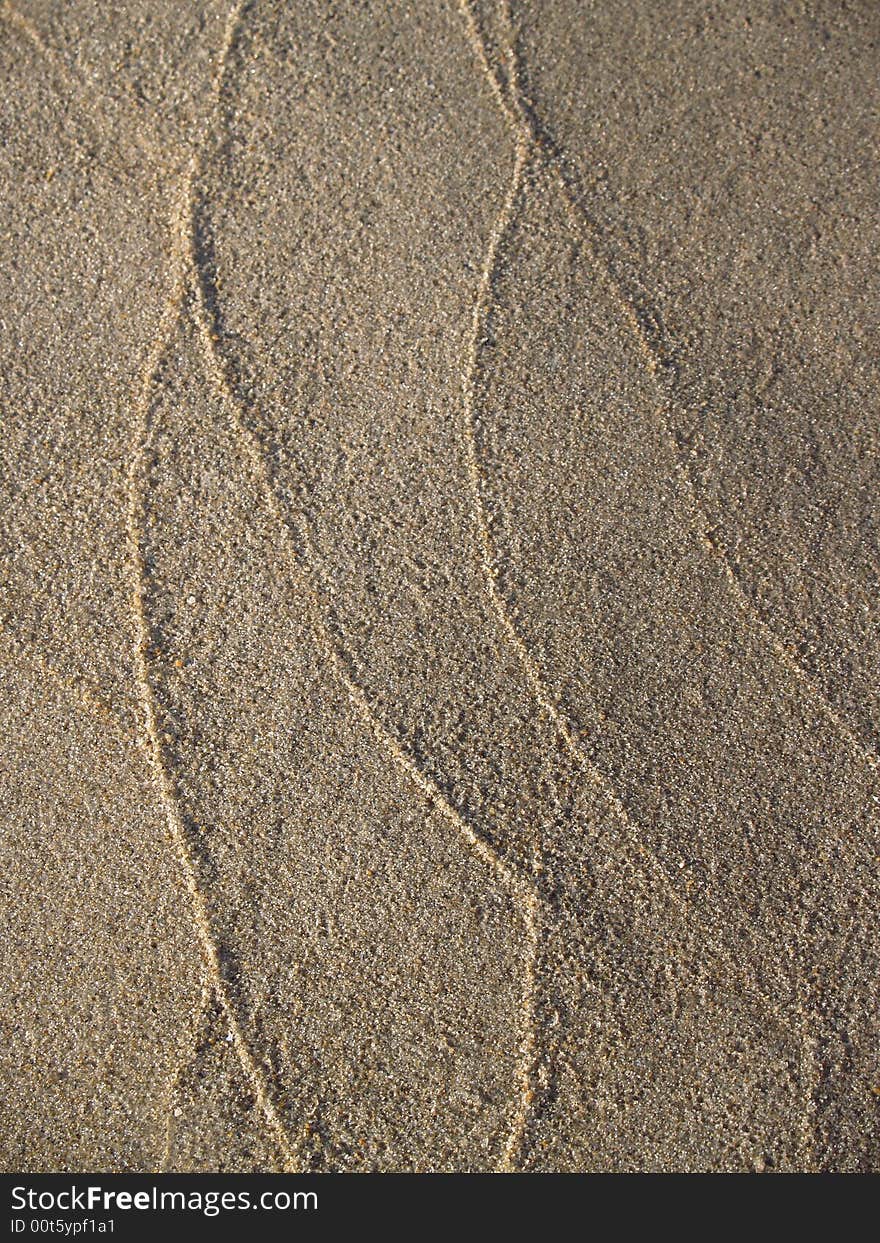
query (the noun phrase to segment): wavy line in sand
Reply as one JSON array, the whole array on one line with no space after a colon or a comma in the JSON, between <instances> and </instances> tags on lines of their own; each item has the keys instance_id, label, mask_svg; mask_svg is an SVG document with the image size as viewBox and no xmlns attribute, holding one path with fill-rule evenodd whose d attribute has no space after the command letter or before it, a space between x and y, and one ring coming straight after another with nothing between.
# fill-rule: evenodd
<instances>
[{"instance_id":1,"label":"wavy line in sand","mask_svg":"<svg viewBox=\"0 0 880 1243\"><path fill-rule=\"evenodd\" d=\"M263 448L235 392L235 388L217 346L210 307L214 301L213 293L206 288L208 278L199 260L193 227L189 260L196 294L194 314L208 369L219 394L231 413L234 429L256 474L270 510L288 546L291 563L300 576L314 614L314 624L328 662L347 693L351 705L377 744L419 789L429 807L436 808L521 905L527 943L523 1004L525 1033L521 1047L522 1062L520 1103L511 1122L510 1135L502 1153L501 1170L511 1170L520 1148L533 1091L535 1064L534 1014L536 995L533 966L537 950L540 901L537 891L457 811L430 777L423 773L394 736L382 724L362 688L349 673L347 656L334 639L324 619L320 595L313 582L321 574L306 523L300 522L294 532L279 499Z\"/></svg>"},{"instance_id":2,"label":"wavy line in sand","mask_svg":"<svg viewBox=\"0 0 880 1243\"><path fill-rule=\"evenodd\" d=\"M304 518L292 529L279 500L265 451L236 392L236 383L216 345L221 335L216 319L216 297L199 251L194 219L191 243L190 265L196 284L197 325L209 368L219 393L230 404L236 431L243 441L275 517L288 539L293 565L302 565L327 655L364 723L431 803L435 803L480 857L499 874L504 884L523 899L531 954L525 987L527 1011L531 1016L523 1046L522 1096L501 1167L512 1170L525 1134L537 1070L537 1042L535 1026L537 991L535 968L539 938L540 899L532 877L524 882L483 838L459 814L429 777L414 763L398 741L383 727L363 690L349 672L347 654L335 642L325 621L319 592L310 580L321 578L320 568ZM501 619L505 632L514 639L531 675L530 681L538 702L568 735L568 741L629 830L634 827L623 804L579 746L543 685L535 664L506 613ZM518 147L514 181L493 232L493 243L481 284L484 299L489 286L495 252L508 224L533 145ZM692 915L657 862L638 840L634 844L643 861L645 871L666 890L677 909L688 918ZM742 975L730 958L716 948L716 959L734 980ZM479 306L475 310L475 346L483 311ZM504 614L503 601L496 591L495 600ZM760 993L762 1002L770 1004L768 998Z\"/></svg>"},{"instance_id":3,"label":"wavy line in sand","mask_svg":"<svg viewBox=\"0 0 880 1243\"><path fill-rule=\"evenodd\" d=\"M518 49L510 0L498 0L504 23L511 35L508 51L511 91L508 99L489 62L469 0L457 0L469 24L472 41L479 47L480 62L490 79L506 119L518 143L527 142L534 147L560 187L567 208L582 237L590 257L607 278L635 334L646 368L661 383L678 371L674 356L659 343L644 322L646 315L659 324L656 314L634 304L602 252L602 235L589 218L579 198L563 154L538 117L534 103L528 99L522 85L522 52ZM655 410L660 429L671 446L674 464L690 501L693 533L720 565L745 619L769 643L780 659L849 744L854 756L864 761L873 772L880 770L880 755L851 728L780 635L771 616L751 599L734 567L725 544L716 536L715 525L702 503L692 467L682 459L669 416L675 398L671 393Z\"/></svg>"},{"instance_id":4,"label":"wavy line in sand","mask_svg":"<svg viewBox=\"0 0 880 1243\"><path fill-rule=\"evenodd\" d=\"M133 579L132 604L135 633L135 673L144 714L144 724L166 818L166 828L192 903L195 926L205 967L228 1024L236 1054L281 1155L285 1172L298 1172L299 1163L261 1071L243 1033L223 975L219 949L212 930L206 899L199 885L169 766L166 762L149 674L150 634L143 595L147 576L142 544L144 513L143 476L150 435L150 400L153 384L182 312L186 294L186 244L193 212L193 189L199 165L199 154L192 154L181 182L180 200L174 207L170 224L170 293L155 340L147 353L141 389L135 404L135 424L127 484L128 502L127 526ZM229 57L247 4L241 0L229 12L211 86L212 112L216 109Z\"/></svg>"},{"instance_id":5,"label":"wavy line in sand","mask_svg":"<svg viewBox=\"0 0 880 1243\"><path fill-rule=\"evenodd\" d=\"M491 65L472 0L456 0L468 31L469 41L487 78L514 139L514 162L507 193L489 238L473 310L470 347L462 379L466 458L471 486L473 517L478 534L487 590L499 622L520 660L536 699L553 721L561 738L608 802L624 827L632 833L635 849L682 916L692 918L691 909L672 884L669 874L641 842L639 830L612 784L581 745L572 727L557 705L535 660L513 619L498 580L495 549L483 501L484 478L481 470L475 424L476 388L482 327L488 315L493 278L503 241L512 224L530 161L537 158L556 176L568 208L582 236L590 227L572 194L552 150L548 149L521 100L519 60L512 40L505 51L512 99ZM591 229L585 241L590 256L607 276L642 344L647 340L636 308L628 301L593 244ZM801 1028L802 1077L805 1082L815 1078L814 1044L804 1003L799 997L797 1004ZM807 1162L814 1163L814 1127L810 1121L815 1108L814 1094L810 1089L805 1104L805 1122L801 1143ZM741 967L716 945L711 952L734 979L741 978ZM772 1000L753 980L747 980L764 1004L773 1008ZM504 24L509 30L512 25L509 3L499 0ZM660 364L651 366L652 374Z\"/></svg>"},{"instance_id":6,"label":"wavy line in sand","mask_svg":"<svg viewBox=\"0 0 880 1243\"><path fill-rule=\"evenodd\" d=\"M608 280L635 334L647 368L658 380L675 369L673 358L656 343L644 324L638 308L627 295L600 250L601 236L587 216L570 181L563 156L538 119L533 105L526 99L521 83L520 55L512 38L507 51L511 91L507 92L490 63L471 0L457 0L467 25L469 37L519 149L529 147L554 176L562 192L564 202L583 240L589 255ZM657 407L656 414L660 427L673 449L673 459L691 503L694 533L707 550L718 560L743 612L755 622L791 672L795 674L857 754L876 772L880 764L880 756L862 741L839 714L778 634L772 623L749 597L733 567L726 549L714 532L714 526L700 499L691 468L683 463L668 416L673 400L670 396ZM514 27L509 0L499 0L504 22L510 31Z\"/></svg>"},{"instance_id":7,"label":"wavy line in sand","mask_svg":"<svg viewBox=\"0 0 880 1243\"><path fill-rule=\"evenodd\" d=\"M304 560L303 575L327 656L359 716L379 744L420 790L429 806L435 806L499 878L504 887L521 902L528 949L523 1000L525 1034L521 1046L522 1061L520 1102L511 1122L510 1133L502 1153L501 1170L511 1170L521 1146L533 1093L535 1066L534 1018L536 998L534 967L537 952L540 900L534 887L522 879L452 806L437 786L416 765L376 717L362 689L349 674L344 653L337 647L324 621L320 598L311 581L318 568L307 529L298 532L303 544L302 556L278 499L263 450L240 405L215 340L211 307L217 303L199 254L197 231L198 203L194 188L200 165L199 157L193 157L183 180L184 190L172 231L175 242L172 305L174 313L169 335L180 313L186 293L188 271L194 321L210 373L221 398L230 410L236 435L243 442L273 514L289 546L292 564L298 569ZM287 1161L292 1158L287 1139L247 1047L223 987L218 955L186 843L185 833L164 761L145 662L145 636L142 629L138 646L142 693L154 752L175 841L194 904L211 975L232 1032L238 1056ZM230 15L212 90L218 103L231 48L250 0L243 0ZM149 354L146 373L152 377L158 368L164 343ZM145 622L141 594L142 578L139 574L135 611L141 623ZM143 399L147 402L149 383L145 384ZM213 115L206 126L206 135L213 125ZM146 421L148 412L144 405L142 418Z\"/></svg>"},{"instance_id":8,"label":"wavy line in sand","mask_svg":"<svg viewBox=\"0 0 880 1243\"><path fill-rule=\"evenodd\" d=\"M266 1083L244 1036L224 979L219 951L212 929L206 899L200 887L174 785L161 740L157 711L150 683L149 664L150 632L144 604L144 587L147 576L142 543L144 504L142 479L149 442L149 404L153 379L180 312L179 300L175 299L169 305L166 317L166 335L155 355L155 367L147 370L138 411L138 426L128 481L128 534L134 580L132 598L136 634L135 672L143 709L146 734L165 813L167 831L192 903L195 927L200 943L205 966L227 1020L238 1057L269 1127L275 1138L289 1173L297 1169L296 1159L285 1130L267 1089Z\"/></svg>"},{"instance_id":9,"label":"wavy line in sand","mask_svg":"<svg viewBox=\"0 0 880 1243\"><path fill-rule=\"evenodd\" d=\"M470 344L462 375L464 442L471 494L472 516L479 538L480 554L487 590L498 622L517 654L536 700L553 722L561 738L609 803L626 829L635 835L634 844L655 880L659 880L681 913L689 914L689 909L671 883L669 876L638 839L638 830L619 795L582 746L557 704L512 617L498 580L495 568L496 555L482 497L484 486L475 431L475 390L482 328L488 309L489 295L501 245L513 221L516 206L530 161L541 153L534 143L517 129L514 163L507 193L490 235L472 312ZM467 18L470 35L482 65L493 84L497 97L503 101L503 90L492 71L480 39L476 23L467 0L459 0L460 9ZM509 115L507 105L503 104L505 115Z\"/></svg>"},{"instance_id":10,"label":"wavy line in sand","mask_svg":"<svg viewBox=\"0 0 880 1243\"><path fill-rule=\"evenodd\" d=\"M156 341L148 356L140 408L141 426L138 452L133 456L130 480L129 535L138 572L133 601L138 633L137 674L151 747L166 810L169 829L193 904L207 968L230 1028L237 1054L288 1168L296 1168L296 1159L259 1070L248 1047L226 990L204 896L199 888L171 778L159 735L157 714L149 682L147 625L143 602L144 567L139 530L138 469L146 450L148 437L149 392L165 349L183 308L187 290L186 268L191 278L194 319L210 371L224 401L231 407L236 433L242 438L263 486L273 512L290 544L293 562L298 567L300 559L292 533L279 504L259 442L240 409L213 340L205 281L196 243L196 200L193 190L200 162L194 155L184 175L182 200L173 223L173 291ZM521 1102L512 1121L510 1135L502 1155L502 1169L509 1169L518 1152L533 1092L534 1036L531 1018L534 1007L533 961L537 946L538 896L455 810L435 784L420 771L375 716L363 692L347 671L344 656L333 642L321 616L319 596L310 586L327 654L359 715L374 737L419 788L430 806L436 806L466 839L477 855L495 871L506 888L522 902L529 955L524 988L524 1009L528 1016L522 1047ZM213 89L216 100L219 96L228 58L246 4L239 5L230 17ZM306 558L313 556L307 530L303 533Z\"/></svg>"}]
</instances>

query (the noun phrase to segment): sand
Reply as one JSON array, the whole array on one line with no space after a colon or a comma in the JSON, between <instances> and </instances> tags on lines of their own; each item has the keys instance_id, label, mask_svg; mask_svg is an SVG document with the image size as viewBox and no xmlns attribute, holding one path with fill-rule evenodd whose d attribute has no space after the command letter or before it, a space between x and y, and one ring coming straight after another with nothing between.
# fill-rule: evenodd
<instances>
[{"instance_id":1,"label":"sand","mask_svg":"<svg viewBox=\"0 0 880 1243\"><path fill-rule=\"evenodd\" d=\"M0 943L0 1168L19 1171L867 1170L880 1168L878 761L880 754L877 333L880 11L874 3L423 2L17 2L0 5L0 413L0 687L3 933Z\"/></svg>"}]
</instances>

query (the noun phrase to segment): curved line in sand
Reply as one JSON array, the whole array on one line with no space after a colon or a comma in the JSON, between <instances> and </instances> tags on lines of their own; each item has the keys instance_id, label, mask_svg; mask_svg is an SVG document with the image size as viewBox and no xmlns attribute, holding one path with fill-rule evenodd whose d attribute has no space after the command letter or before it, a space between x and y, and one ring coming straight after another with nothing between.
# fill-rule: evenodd
<instances>
[{"instance_id":1,"label":"curved line in sand","mask_svg":"<svg viewBox=\"0 0 880 1243\"><path fill-rule=\"evenodd\" d=\"M521 82L522 55L512 36L509 51L511 73L512 99L508 100L489 63L483 47L480 60L492 80L505 117L519 142L526 140L531 142L558 183L568 210L586 245L590 256L609 282L633 330L648 371L659 380L662 373L674 371L674 360L652 339L639 312L601 251L602 236L589 219L566 170L562 151L538 117L533 102L526 98ZM683 461L668 416L675 397L671 395L657 407L656 416L660 430L669 443L675 465L691 504L693 520L692 530L701 543L718 561L744 616L772 647L781 661L804 687L860 759L875 773L880 769L880 753L860 737L840 714L776 629L771 616L751 599L735 569L725 546L712 534L715 526L704 506L691 467ZM500 0L507 27L512 31L514 26L510 0ZM464 12L470 9L470 0L458 0ZM473 30L477 30L475 19L467 15Z\"/></svg>"},{"instance_id":2,"label":"curved line in sand","mask_svg":"<svg viewBox=\"0 0 880 1243\"><path fill-rule=\"evenodd\" d=\"M429 807L436 807L481 860L493 870L507 890L520 901L528 948L524 974L523 1007L525 1033L521 1044L520 1101L510 1125L510 1134L502 1152L501 1172L512 1171L521 1146L534 1093L533 1083L536 1067L535 1023L537 996L535 973L539 936L540 898L532 878L522 878L452 805L434 781L419 768L395 737L385 728L358 682L348 673L346 652L335 642L325 620L320 597L313 580L320 579L320 566L304 517L296 530L304 552L297 550L293 529L281 506L258 434L251 427L217 342L211 308L217 305L216 291L211 288L210 277L200 259L197 235L197 197L190 193L186 251L194 295L193 316L209 370L221 399L228 405L237 437L242 441L274 517L288 544L293 567L299 570L315 614L316 628L330 663L361 720L380 746L422 793Z\"/></svg>"},{"instance_id":3,"label":"curved line in sand","mask_svg":"<svg viewBox=\"0 0 880 1243\"><path fill-rule=\"evenodd\" d=\"M639 829L610 780L583 749L564 714L558 708L537 663L515 624L498 581L495 565L496 554L482 496L483 482L475 425L476 386L482 325L489 312L489 295L501 245L515 217L516 202L531 159L540 160L558 181L566 204L594 262L606 276L642 344L647 341L636 308L630 303L614 276L597 251L592 231L551 151L522 101L519 62L513 40L507 50L512 99L491 65L471 0L457 0L472 46L512 134L515 148L514 165L507 194L490 236L474 307L469 356L462 379L466 458L471 485L474 521L478 534L488 593L500 624L517 653L536 699L553 721L566 746L585 769L622 824L633 836L633 843L640 858L684 917L693 915L687 903L676 891L665 869L641 841ZM814 1067L813 1044L803 1003L799 998L797 1006L801 1027L801 1052L805 1062ZM813 1158L813 1130L808 1121L814 1109L813 1092L808 1091L802 1149ZM711 952L734 979L740 977L739 965L719 945ZM745 981L764 1005L773 1010L773 1000L752 980ZM512 25L509 0L501 0L502 15L509 30ZM820 694L819 699L833 717L833 710Z\"/></svg>"},{"instance_id":4,"label":"curved line in sand","mask_svg":"<svg viewBox=\"0 0 880 1243\"><path fill-rule=\"evenodd\" d=\"M462 376L465 452L471 488L472 515L479 539L481 560L488 593L499 624L518 656L536 700L551 719L569 751L574 755L624 825L634 836L636 849L681 912L688 914L689 908L673 886L665 870L640 841L638 828L612 784L580 744L566 718L557 706L535 659L531 654L512 617L497 578L495 567L496 554L482 498L483 484L475 426L475 390L480 348L480 336L500 247L514 217L515 207L530 160L543 157L539 146L517 126L513 132L516 140L514 166L507 194L490 236L473 310L469 350ZM459 0L459 7L467 19L472 42L478 51L480 62L492 81L499 100L504 98L503 89L491 69L467 0ZM506 104L502 104L505 116L509 118L514 114Z\"/></svg>"},{"instance_id":5,"label":"curved line in sand","mask_svg":"<svg viewBox=\"0 0 880 1243\"><path fill-rule=\"evenodd\" d=\"M283 1156L286 1172L295 1172L298 1168L296 1158L263 1077L244 1036L224 980L219 950L212 929L206 899L198 883L195 865L187 840L187 835L161 741L157 712L149 675L150 632L144 604L144 586L146 579L142 542L144 511L142 476L149 440L149 401L153 380L179 316L181 298L179 289L166 308L164 332L160 332L152 362L145 374L143 389L137 411L138 420L128 479L128 530L133 578L132 599L136 635L135 656L135 673L144 712L146 733L165 812L168 837L177 856L184 882L192 902L195 926L205 966L227 1020L235 1049L259 1106Z\"/></svg>"},{"instance_id":6,"label":"curved line in sand","mask_svg":"<svg viewBox=\"0 0 880 1243\"><path fill-rule=\"evenodd\" d=\"M495 873L504 888L520 903L528 946L523 999L525 1035L522 1042L521 1099L511 1124L511 1134L503 1150L501 1170L510 1170L519 1148L533 1092L535 983L534 964L537 949L540 900L532 883L526 880L461 816L433 780L422 771L378 718L364 691L348 672L346 655L334 640L323 616L323 606L313 581L319 574L319 566L305 521L298 522L296 533L303 551L298 550L290 523L277 496L264 451L236 394L212 331L209 307L214 297L205 290L206 274L199 263L193 239L189 259L196 297L194 315L207 365L218 392L229 409L236 436L243 444L271 512L288 545L290 559L303 584L314 615L314 624L329 664L346 691L350 704L378 745L421 792L429 808L437 808L480 859Z\"/></svg>"},{"instance_id":7,"label":"curved line in sand","mask_svg":"<svg viewBox=\"0 0 880 1243\"><path fill-rule=\"evenodd\" d=\"M144 604L145 567L142 546L143 502L142 469L149 442L150 393L163 357L179 321L186 295L186 246L194 203L193 189L199 166L199 153L192 154L181 181L180 201L174 205L170 227L170 292L155 340L146 355L141 390L135 404L135 423L127 483L128 504L127 531L131 551L133 616L135 629L134 669L144 713L146 733L166 818L167 831L192 902L196 934L200 942L205 966L228 1024L235 1052L280 1152L285 1172L299 1172L298 1160L259 1067L246 1040L227 989L205 898L199 885L186 831L160 738L157 712L149 677L149 627ZM234 42L248 2L240 0L229 10L211 88L213 105L205 133L209 132Z\"/></svg>"}]
</instances>

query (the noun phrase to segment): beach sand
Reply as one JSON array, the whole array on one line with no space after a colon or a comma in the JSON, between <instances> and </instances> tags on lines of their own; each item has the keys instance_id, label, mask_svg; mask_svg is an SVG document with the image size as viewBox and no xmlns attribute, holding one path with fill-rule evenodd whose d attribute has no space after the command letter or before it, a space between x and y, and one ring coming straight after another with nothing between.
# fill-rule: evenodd
<instances>
[{"instance_id":1,"label":"beach sand","mask_svg":"<svg viewBox=\"0 0 880 1243\"><path fill-rule=\"evenodd\" d=\"M21 1171L870 1170L880 1169L880 842L880 723L878 317L880 10L875 3L422 0L416 3L21 0L0 4L0 557L0 869L0 1169Z\"/></svg>"}]
</instances>

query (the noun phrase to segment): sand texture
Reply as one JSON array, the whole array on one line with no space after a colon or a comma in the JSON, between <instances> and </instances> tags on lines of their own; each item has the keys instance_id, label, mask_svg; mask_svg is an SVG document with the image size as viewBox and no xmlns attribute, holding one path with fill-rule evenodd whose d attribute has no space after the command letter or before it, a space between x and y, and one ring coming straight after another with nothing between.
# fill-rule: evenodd
<instances>
[{"instance_id":1,"label":"sand texture","mask_svg":"<svg viewBox=\"0 0 880 1243\"><path fill-rule=\"evenodd\" d=\"M880 6L862 2L482 0L245 0L0 2L0 887L0 1168L13 1171L880 1170L880 792L880 374Z\"/></svg>"}]
</instances>

